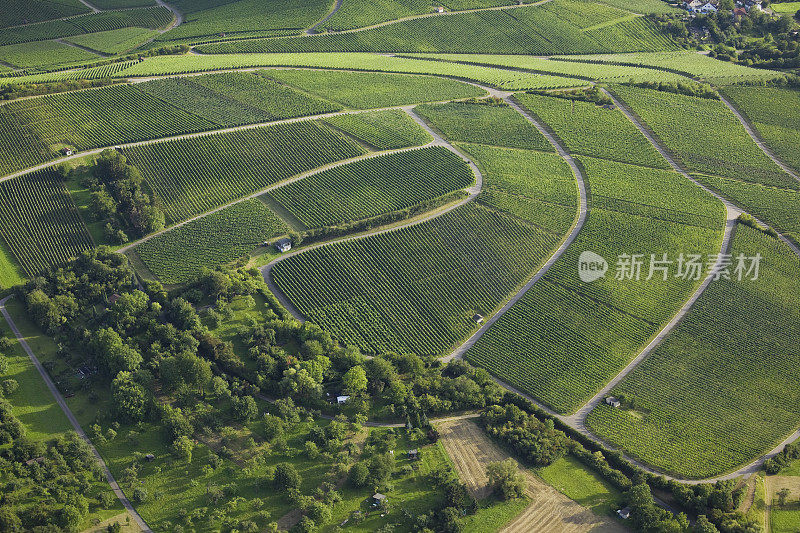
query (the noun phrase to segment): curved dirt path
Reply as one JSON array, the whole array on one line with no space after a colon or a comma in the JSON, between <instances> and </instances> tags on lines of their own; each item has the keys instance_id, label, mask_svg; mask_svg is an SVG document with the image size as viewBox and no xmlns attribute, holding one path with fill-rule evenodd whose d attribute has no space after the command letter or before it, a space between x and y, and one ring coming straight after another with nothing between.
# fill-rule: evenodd
<instances>
[{"instance_id":1,"label":"curved dirt path","mask_svg":"<svg viewBox=\"0 0 800 533\"><path fill-rule=\"evenodd\" d=\"M163 0L156 0L156 2L159 6L164 7L170 10L173 14L174 19L172 23L164 29L158 31L162 34L181 25L184 21L182 13L176 8L170 5Z\"/></svg>"},{"instance_id":2,"label":"curved dirt path","mask_svg":"<svg viewBox=\"0 0 800 533\"><path fill-rule=\"evenodd\" d=\"M339 10L343 4L343 0L336 0L333 9L323 18L306 30L306 35L313 35L317 33L315 29L322 25L332 18Z\"/></svg>"},{"instance_id":3,"label":"curved dirt path","mask_svg":"<svg viewBox=\"0 0 800 533\"><path fill-rule=\"evenodd\" d=\"M80 0L78 1L87 7L87 8L91 9L93 13L97 13L101 12L101 10L87 1L88 0Z\"/></svg>"},{"instance_id":4,"label":"curved dirt path","mask_svg":"<svg viewBox=\"0 0 800 533\"><path fill-rule=\"evenodd\" d=\"M778 158L771 148L767 146L756 129L731 101L720 91L718 91L719 97L722 103L727 106L740 122L748 134L759 148L777 165L785 172L800 182L800 175L791 167Z\"/></svg>"},{"instance_id":5,"label":"curved dirt path","mask_svg":"<svg viewBox=\"0 0 800 533\"><path fill-rule=\"evenodd\" d=\"M144 520L137 512L123 492L99 453L92 443L67 405L61 394L19 330L6 308L6 302L14 296L9 296L0 301L0 311L20 344L41 376L57 403L61 408L75 431L86 443L102 469L109 484L117 497L124 507L132 516L144 533L152 533L152 531Z\"/></svg>"},{"instance_id":6,"label":"curved dirt path","mask_svg":"<svg viewBox=\"0 0 800 533\"><path fill-rule=\"evenodd\" d=\"M304 320L303 316L272 280L271 272L276 264L291 257L328 245L362 239L414 226L433 219L464 205L474 200L482 190L483 176L475 163L469 158L459 151L434 130L412 110L417 104L401 107L410 117L433 137L434 141L426 146L443 146L464 160L471 168L476 178L475 184L467 190L469 196L442 209L432 211L421 217L415 219L411 222L375 231L349 236L339 239L323 241L310 246L291 251L276 258L260 268L262 275L270 290L278 299L283 306L298 320Z\"/></svg>"},{"instance_id":7,"label":"curved dirt path","mask_svg":"<svg viewBox=\"0 0 800 533\"><path fill-rule=\"evenodd\" d=\"M575 239L585 223L589 211L587 197L585 177L573 158L553 135L529 113L516 103L509 94L495 91L495 95L500 97L527 120L543 135L570 167L577 182L579 197L579 207L578 216L573 224L570 232L558 248L547 261L521 289L515 294L470 337L462 344L449 354L441 359L446 363L453 359L460 359L491 326L510 309L542 278L565 252Z\"/></svg>"}]
</instances>

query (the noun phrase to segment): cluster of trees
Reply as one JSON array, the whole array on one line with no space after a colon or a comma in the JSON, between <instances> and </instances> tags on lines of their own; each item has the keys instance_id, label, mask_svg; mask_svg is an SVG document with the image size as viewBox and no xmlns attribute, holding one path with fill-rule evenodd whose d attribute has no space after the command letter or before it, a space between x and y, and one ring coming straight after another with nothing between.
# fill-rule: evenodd
<instances>
[{"instance_id":1,"label":"cluster of trees","mask_svg":"<svg viewBox=\"0 0 800 533\"><path fill-rule=\"evenodd\" d=\"M165 224L165 214L154 199L143 187L143 178L138 170L127 162L126 158L116 150L108 149L103 151L97 159L91 175L84 179L84 185L91 191L90 208L96 220L106 221L105 229L107 238L119 244L128 242L128 232L140 237L162 229Z\"/></svg>"},{"instance_id":2,"label":"cluster of trees","mask_svg":"<svg viewBox=\"0 0 800 533\"><path fill-rule=\"evenodd\" d=\"M506 444L518 455L530 464L541 467L549 465L567 454L572 442L562 431L555 429L552 420L542 420L524 411L517 406L509 403L503 407L495 405L486 409L481 416L481 423L490 435Z\"/></svg>"},{"instance_id":3,"label":"cluster of trees","mask_svg":"<svg viewBox=\"0 0 800 533\"><path fill-rule=\"evenodd\" d=\"M525 477L519 470L516 463L510 459L503 461L490 463L486 469L487 477L495 495L504 500L514 499L522 497L525 493L526 485Z\"/></svg>"},{"instance_id":4,"label":"cluster of trees","mask_svg":"<svg viewBox=\"0 0 800 533\"><path fill-rule=\"evenodd\" d=\"M123 83L127 80L122 79L102 78L103 79L83 80L85 79L64 80L48 83L39 83L9 84L0 87L0 99L5 100L11 100L23 97L50 94L72 91L89 88L101 87L114 84Z\"/></svg>"},{"instance_id":5,"label":"cluster of trees","mask_svg":"<svg viewBox=\"0 0 800 533\"><path fill-rule=\"evenodd\" d=\"M94 457L86 444L77 434L72 432L47 442L26 440L23 427L18 421L10 425L19 429L13 432L12 443L0 452L0 525L0 531L11 532L33 531L40 527L42 531L76 531L91 511L112 508L116 503L116 499ZM0 400L0 423L4 428L9 424L10 408L5 401Z\"/></svg>"},{"instance_id":6,"label":"cluster of trees","mask_svg":"<svg viewBox=\"0 0 800 533\"><path fill-rule=\"evenodd\" d=\"M642 81L644 82L628 83L631 85L667 92L709 99L719 99L718 95L711 85L704 83L690 81L668 82Z\"/></svg>"},{"instance_id":7,"label":"cluster of trees","mask_svg":"<svg viewBox=\"0 0 800 533\"><path fill-rule=\"evenodd\" d=\"M766 460L764 464L764 468L767 474L774 475L779 473L781 469L789 465L793 461L800 458L800 442L795 442L786 445L782 451L773 457Z\"/></svg>"},{"instance_id":8,"label":"cluster of trees","mask_svg":"<svg viewBox=\"0 0 800 533\"><path fill-rule=\"evenodd\" d=\"M613 100L596 86L569 89L549 90L529 90L528 93L533 94L538 94L565 99L582 101L594 103L599 106L608 105L613 105Z\"/></svg>"},{"instance_id":9,"label":"cluster of trees","mask_svg":"<svg viewBox=\"0 0 800 533\"><path fill-rule=\"evenodd\" d=\"M702 15L690 18L680 15L665 15L658 17L663 29L688 46L695 46L701 44L705 37L697 37L707 35L716 45L710 52L711 57L747 65L768 68L800 68L800 39L793 32L798 29L795 20L789 14L778 17L753 9L745 16L733 17L733 0L723 0L717 13Z\"/></svg>"}]
</instances>

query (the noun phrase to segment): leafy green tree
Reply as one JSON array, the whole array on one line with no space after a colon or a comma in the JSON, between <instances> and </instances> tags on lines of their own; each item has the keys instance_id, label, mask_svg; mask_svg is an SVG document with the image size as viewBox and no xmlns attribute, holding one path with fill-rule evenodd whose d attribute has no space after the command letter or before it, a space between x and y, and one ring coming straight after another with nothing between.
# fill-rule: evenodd
<instances>
[{"instance_id":1,"label":"leafy green tree","mask_svg":"<svg viewBox=\"0 0 800 533\"><path fill-rule=\"evenodd\" d=\"M148 395L145 389L139 384L135 382L130 372L120 371L112 382L112 388L113 408L118 415L125 420L136 422L144 420L146 412L146 408L148 400Z\"/></svg>"},{"instance_id":2,"label":"leafy green tree","mask_svg":"<svg viewBox=\"0 0 800 533\"><path fill-rule=\"evenodd\" d=\"M258 416L258 407L253 397L248 395L249 396L235 397L232 400L233 412L236 419L243 421L248 422L254 419Z\"/></svg>"},{"instance_id":3,"label":"leafy green tree","mask_svg":"<svg viewBox=\"0 0 800 533\"><path fill-rule=\"evenodd\" d=\"M273 484L276 489L285 492L291 489L299 489L302 480L300 475L292 464L284 462L276 465L275 472L273 480Z\"/></svg>"},{"instance_id":4,"label":"leafy green tree","mask_svg":"<svg viewBox=\"0 0 800 533\"><path fill-rule=\"evenodd\" d=\"M143 361L142 355L136 350L126 344L117 332L110 328L96 330L90 342L90 345L94 352L100 365L107 374L114 376L123 371L129 371L133 372L137 370Z\"/></svg>"},{"instance_id":5,"label":"leafy green tree","mask_svg":"<svg viewBox=\"0 0 800 533\"><path fill-rule=\"evenodd\" d=\"M369 470L366 464L358 462L351 466L348 475L348 481L351 486L357 488L365 487L369 478Z\"/></svg>"},{"instance_id":6,"label":"leafy green tree","mask_svg":"<svg viewBox=\"0 0 800 533\"><path fill-rule=\"evenodd\" d=\"M184 435L180 435L173 443L172 446L173 450L178 457L188 463L190 463L192 459L192 454L194 447L194 443L191 439Z\"/></svg>"},{"instance_id":7,"label":"leafy green tree","mask_svg":"<svg viewBox=\"0 0 800 533\"><path fill-rule=\"evenodd\" d=\"M715 525L709 521L706 515L699 515L692 531L695 533L719 533L719 531Z\"/></svg>"},{"instance_id":8,"label":"leafy green tree","mask_svg":"<svg viewBox=\"0 0 800 533\"><path fill-rule=\"evenodd\" d=\"M342 377L342 382L344 390L351 395L357 395L366 391L368 383L366 372L362 366L355 366L347 371Z\"/></svg>"},{"instance_id":9,"label":"leafy green tree","mask_svg":"<svg viewBox=\"0 0 800 533\"><path fill-rule=\"evenodd\" d=\"M486 471L489 482L496 494L503 500L515 499L523 496L525 491L526 484L524 475L519 471L515 462L510 459L500 462L493 462L488 465Z\"/></svg>"}]
</instances>

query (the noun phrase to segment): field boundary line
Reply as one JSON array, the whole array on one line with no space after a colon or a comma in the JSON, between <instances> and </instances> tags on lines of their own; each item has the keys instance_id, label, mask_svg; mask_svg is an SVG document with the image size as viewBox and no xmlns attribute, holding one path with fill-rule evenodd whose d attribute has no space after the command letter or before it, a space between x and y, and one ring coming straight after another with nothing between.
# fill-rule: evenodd
<instances>
[{"instance_id":1,"label":"field boundary line","mask_svg":"<svg viewBox=\"0 0 800 533\"><path fill-rule=\"evenodd\" d=\"M332 18L339 10L343 4L343 0L335 0L333 8L320 20L315 23L310 27L306 30L305 35L312 35L316 34L316 28L322 25Z\"/></svg>"},{"instance_id":2,"label":"field boundary line","mask_svg":"<svg viewBox=\"0 0 800 533\"><path fill-rule=\"evenodd\" d=\"M759 148L777 165L785 172L800 182L800 175L791 167L782 161L765 142L760 135L755 127L750 122L743 112L740 111L736 105L725 96L721 90L718 90L720 101L733 113L744 128L747 133Z\"/></svg>"},{"instance_id":3,"label":"field boundary line","mask_svg":"<svg viewBox=\"0 0 800 533\"><path fill-rule=\"evenodd\" d=\"M16 325L6 307L6 302L15 296L12 295L0 300L0 311L20 344L37 370L56 401L66 416L75 431L89 447L96 460L104 472L108 483L123 506L132 516L144 533L152 533L152 531L127 498L112 474L105 462L84 431L76 418L67 405L63 397L38 359Z\"/></svg>"}]
</instances>

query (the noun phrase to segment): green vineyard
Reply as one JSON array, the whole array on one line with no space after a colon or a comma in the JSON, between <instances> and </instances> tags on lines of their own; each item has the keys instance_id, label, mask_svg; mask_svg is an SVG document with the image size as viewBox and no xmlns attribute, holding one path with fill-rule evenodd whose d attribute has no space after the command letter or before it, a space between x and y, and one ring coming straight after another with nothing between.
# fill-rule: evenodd
<instances>
[{"instance_id":1,"label":"green vineyard","mask_svg":"<svg viewBox=\"0 0 800 533\"><path fill-rule=\"evenodd\" d=\"M417 108L417 112L426 119L447 138L452 141L548 151L553 151L552 147L542 134L522 116L507 105L498 106L469 103L448 103L435 105L422 105Z\"/></svg>"},{"instance_id":2,"label":"green vineyard","mask_svg":"<svg viewBox=\"0 0 800 533\"><path fill-rule=\"evenodd\" d=\"M800 266L797 256L777 240L749 227L738 225L733 243L733 271L738 253L750 257L761 254L758 280L752 281L748 275L741 281L735 276L713 282L675 331L611 392L630 396L633 409L613 409L602 404L589 414L588 424L600 436L629 453L667 472L691 478L700 478L719 474L747 462L771 448L797 428L800 421L799 353L797 324L800 319L800 293L797 282Z\"/></svg>"},{"instance_id":3,"label":"green vineyard","mask_svg":"<svg viewBox=\"0 0 800 533\"><path fill-rule=\"evenodd\" d=\"M169 223L176 223L247 195L255 193L280 181L327 164L361 155L364 151L352 141L330 128L316 122L306 121L290 124L276 125L229 133L211 135L126 148L123 152L132 164L139 168L147 182L162 204Z\"/></svg>"},{"instance_id":4,"label":"green vineyard","mask_svg":"<svg viewBox=\"0 0 800 533\"><path fill-rule=\"evenodd\" d=\"M465 355L466 360L485 367L504 381L534 396L559 412L571 412L612 378L673 315L699 284L700 280L655 277L647 281L651 253L656 256L696 253L716 253L720 244L723 213L722 205L676 173L596 159L581 157L580 162L589 180L593 205L586 223L575 241L543 279L489 329ZM583 283L578 276L579 255L589 250L606 259L610 270L606 276L591 283ZM643 254L643 274L639 280L616 279L615 265L620 254Z\"/></svg>"},{"instance_id":5,"label":"green vineyard","mask_svg":"<svg viewBox=\"0 0 800 533\"><path fill-rule=\"evenodd\" d=\"M474 329L473 314L489 314L520 284L525 281L558 242L556 237L472 202L424 223L353 241L324 246L287 259L277 264L272 271L274 281L304 315L325 328L344 343L356 345L368 353L392 351L416 353L422 355L442 353Z\"/></svg>"},{"instance_id":6,"label":"green vineyard","mask_svg":"<svg viewBox=\"0 0 800 533\"><path fill-rule=\"evenodd\" d=\"M308 228L337 225L408 208L469 186L474 182L474 176L468 165L457 155L443 147L433 147L374 157L327 170L271 191L267 195L304 224Z\"/></svg>"},{"instance_id":7,"label":"green vineyard","mask_svg":"<svg viewBox=\"0 0 800 533\"><path fill-rule=\"evenodd\" d=\"M163 282L169 284L176 284L188 281L198 274L203 267L212 268L232 261L251 252L265 241L288 231L284 223L261 202L257 200L246 200L155 237L137 246L134 250L150 271Z\"/></svg>"},{"instance_id":8,"label":"green vineyard","mask_svg":"<svg viewBox=\"0 0 800 533\"><path fill-rule=\"evenodd\" d=\"M27 276L33 276L54 265L65 262L92 247L93 243L66 189L55 173L51 171L39 171L0 183L0 218L3 222L0 226L0 236L19 263Z\"/></svg>"},{"instance_id":9,"label":"green vineyard","mask_svg":"<svg viewBox=\"0 0 800 533\"><path fill-rule=\"evenodd\" d=\"M376 112L340 115L324 120L330 125L356 138L367 145L377 150L388 150L416 146L420 146L432 141L432 137L406 113L400 110L388 110Z\"/></svg>"}]
</instances>

